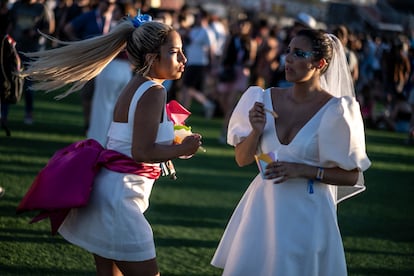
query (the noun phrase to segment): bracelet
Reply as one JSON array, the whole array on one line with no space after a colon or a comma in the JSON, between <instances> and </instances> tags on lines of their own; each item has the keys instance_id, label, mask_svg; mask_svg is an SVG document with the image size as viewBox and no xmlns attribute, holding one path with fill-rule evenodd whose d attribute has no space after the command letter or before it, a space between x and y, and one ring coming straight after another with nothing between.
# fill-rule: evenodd
<instances>
[{"instance_id":1,"label":"bracelet","mask_svg":"<svg viewBox=\"0 0 414 276\"><path fill-rule=\"evenodd\" d=\"M319 181L321 181L323 179L324 175L324 169L320 167L318 167L317 173L315 179Z\"/></svg>"}]
</instances>

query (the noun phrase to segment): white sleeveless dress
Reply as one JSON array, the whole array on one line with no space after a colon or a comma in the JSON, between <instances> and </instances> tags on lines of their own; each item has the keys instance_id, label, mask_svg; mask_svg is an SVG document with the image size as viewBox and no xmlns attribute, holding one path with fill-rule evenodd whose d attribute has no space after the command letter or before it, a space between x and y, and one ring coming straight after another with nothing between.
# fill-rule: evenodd
<instances>
[{"instance_id":1,"label":"white sleeveless dress","mask_svg":"<svg viewBox=\"0 0 414 276\"><path fill-rule=\"evenodd\" d=\"M304 276L343 276L347 274L345 258L341 237L337 222L336 205L339 201L365 190L362 176L359 183L353 187L340 188L315 181L313 185L313 193L310 192L308 180L303 178L290 179L283 183L276 185L270 180L263 180L259 173L250 185L237 206L225 230L211 263L217 267L223 268L223 275L230 276ZM364 129L358 103L352 98L332 98L311 119L288 145L281 144L277 136L277 125L271 115L267 113L266 124L258 151L265 153L272 152L282 161L304 163L315 166L328 167L338 166L347 170L357 168L362 172L370 166L370 162L365 152L365 144ZM235 109L229 122L228 139L229 144L236 145L251 132L251 127L247 114L255 101L263 102L267 108L273 109L269 89L264 91L258 87L251 87L243 95Z\"/></svg>"},{"instance_id":2,"label":"white sleeveless dress","mask_svg":"<svg viewBox=\"0 0 414 276\"><path fill-rule=\"evenodd\" d=\"M109 259L125 261L141 261L155 258L155 250L152 229L143 214L149 204L149 199L153 184L155 180L133 174L119 173L102 168L95 180L90 200L87 206L83 208L72 209L59 229L59 233L68 241L85 249L90 252ZM112 122L108 134L109 138L107 148L120 152L131 157L131 145L134 117L137 103L142 95L152 86L157 84L148 80L140 86L134 95L129 108L128 123ZM160 123L156 143L172 144L174 137L173 123L168 120L167 114L164 107L163 121Z\"/></svg>"}]
</instances>

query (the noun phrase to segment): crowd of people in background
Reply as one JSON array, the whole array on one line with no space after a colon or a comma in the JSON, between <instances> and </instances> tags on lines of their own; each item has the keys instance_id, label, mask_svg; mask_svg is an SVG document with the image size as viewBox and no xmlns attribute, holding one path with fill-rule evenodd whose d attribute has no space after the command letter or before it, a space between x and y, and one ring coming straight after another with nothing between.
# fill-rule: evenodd
<instances>
[{"instance_id":1,"label":"crowd of people in background","mask_svg":"<svg viewBox=\"0 0 414 276\"><path fill-rule=\"evenodd\" d=\"M16 39L18 51L29 52L41 49L61 46L47 44L38 31L54 36L63 41L79 40L110 31L111 26L119 20L119 15L113 15L121 9L121 13L133 16L139 8L144 12L152 15L155 19L171 25L176 28L183 38L185 53L188 59L185 73L182 79L165 83L169 91L169 99L177 99L187 108L191 108L192 98L202 106L202 112L206 119L221 116L224 120L219 142L225 143L228 119L242 92L250 85L257 85L263 87L276 86L285 87L290 85L284 78L284 59L287 43L296 32L302 28L317 28L316 21L312 16L304 13L298 14L291 26L279 26L262 17L256 17L254 13L241 13L225 17L206 10L201 6L194 7L185 5L178 11L161 10L143 6L141 1L124 0L120 2L104 0L62 0L54 2L47 0L17 0L13 3L2 0L2 14L10 18L11 26L1 26ZM346 50L350 68L355 84L356 94L361 106L366 127L384 129L407 133L409 142L414 142L414 79L412 71L414 60L414 42L410 34L358 32L345 25L339 26L327 26L327 31L333 33L340 38ZM94 90L100 89L95 80L90 80L90 85L86 85L81 92L84 115L85 135L91 134L90 129L97 117L92 115ZM24 95L25 103L25 112L24 123L34 124L34 93L29 89L30 81L27 81ZM2 105L2 121L7 121L8 105ZM399 110L402 101L405 109ZM117 96L114 90L112 99ZM112 110L109 103L107 109ZM118 61L126 60L119 57Z\"/></svg>"}]
</instances>

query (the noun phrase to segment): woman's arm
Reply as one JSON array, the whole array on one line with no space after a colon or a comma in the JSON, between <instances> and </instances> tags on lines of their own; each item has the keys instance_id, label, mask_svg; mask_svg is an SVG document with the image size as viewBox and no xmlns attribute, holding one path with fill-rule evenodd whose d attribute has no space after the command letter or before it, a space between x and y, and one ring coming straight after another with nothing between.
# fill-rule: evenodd
<instances>
[{"instance_id":1,"label":"woman's arm","mask_svg":"<svg viewBox=\"0 0 414 276\"><path fill-rule=\"evenodd\" d=\"M259 141L260 141L261 133L258 132L254 130L252 130L252 132L247 136L245 140L236 145L235 150L235 157L237 164L241 167L248 165L255 161L254 155L256 154Z\"/></svg>"},{"instance_id":2,"label":"woman's arm","mask_svg":"<svg viewBox=\"0 0 414 276\"><path fill-rule=\"evenodd\" d=\"M303 178L315 180L328 184L340 186L352 186L356 184L358 179L359 172L357 168L352 170L345 170L338 167L330 168L323 168L304 164L285 162L277 161L269 164L266 169L265 176L269 178L266 179L277 179L273 182L276 184L281 183L291 178Z\"/></svg>"},{"instance_id":3,"label":"woman's arm","mask_svg":"<svg viewBox=\"0 0 414 276\"><path fill-rule=\"evenodd\" d=\"M186 137L181 144L167 145L162 145L155 142L157 137L158 129L164 112L165 100L165 95L164 88L160 87L152 87L142 95L137 104L134 120L134 124L132 146L132 157L138 162L161 162L176 158L180 156L189 156L194 154L197 150L201 143L201 136L196 134Z\"/></svg>"}]
</instances>

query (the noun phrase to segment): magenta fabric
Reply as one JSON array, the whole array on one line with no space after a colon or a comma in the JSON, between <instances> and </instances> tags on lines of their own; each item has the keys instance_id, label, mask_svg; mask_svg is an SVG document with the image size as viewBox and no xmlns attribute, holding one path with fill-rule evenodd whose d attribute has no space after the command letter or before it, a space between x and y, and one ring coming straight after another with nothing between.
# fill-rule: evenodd
<instances>
[{"instance_id":1,"label":"magenta fabric","mask_svg":"<svg viewBox=\"0 0 414 276\"><path fill-rule=\"evenodd\" d=\"M58 151L54 154L47 164L39 173L17 208L17 214L27 211L40 211L40 213L31 220L31 223L39 221L49 217L51 224L52 234L55 234L71 208L75 208L84 206L88 203L94 180L96 175L102 167L118 172L136 174L152 179L156 179L161 175L161 170L159 164L136 163L132 158L115 151L104 149L98 142L92 139L88 139L76 142Z\"/></svg>"}]
</instances>

